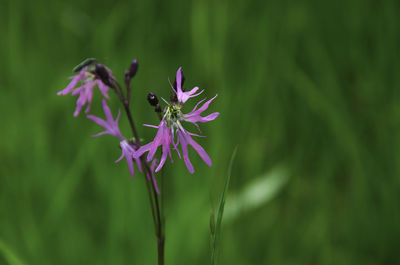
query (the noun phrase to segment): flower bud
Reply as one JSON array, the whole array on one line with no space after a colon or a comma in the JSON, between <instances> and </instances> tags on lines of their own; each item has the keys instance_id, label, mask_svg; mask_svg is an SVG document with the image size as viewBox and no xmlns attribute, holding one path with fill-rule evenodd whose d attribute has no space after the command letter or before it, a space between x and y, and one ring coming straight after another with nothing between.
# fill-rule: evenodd
<instances>
[{"instance_id":1,"label":"flower bud","mask_svg":"<svg viewBox=\"0 0 400 265\"><path fill-rule=\"evenodd\" d=\"M162 112L161 106L159 105L158 104L155 108L155 112L160 113Z\"/></svg>"},{"instance_id":2,"label":"flower bud","mask_svg":"<svg viewBox=\"0 0 400 265\"><path fill-rule=\"evenodd\" d=\"M147 98L148 101L151 106L157 106L158 104L158 100L157 96L153 93L148 93Z\"/></svg>"},{"instance_id":3,"label":"flower bud","mask_svg":"<svg viewBox=\"0 0 400 265\"><path fill-rule=\"evenodd\" d=\"M100 64L96 64L95 72L96 74L101 80L104 84L110 87L112 87L111 78L109 72L104 65Z\"/></svg>"},{"instance_id":4,"label":"flower bud","mask_svg":"<svg viewBox=\"0 0 400 265\"><path fill-rule=\"evenodd\" d=\"M134 77L138 69L138 62L136 58L131 62L129 69L125 72L125 78L129 78L130 79Z\"/></svg>"},{"instance_id":5,"label":"flower bud","mask_svg":"<svg viewBox=\"0 0 400 265\"><path fill-rule=\"evenodd\" d=\"M129 85L131 80L135 75L138 69L138 62L136 58L131 62L130 66L125 72L124 80L127 87L130 89L130 85Z\"/></svg>"}]
</instances>

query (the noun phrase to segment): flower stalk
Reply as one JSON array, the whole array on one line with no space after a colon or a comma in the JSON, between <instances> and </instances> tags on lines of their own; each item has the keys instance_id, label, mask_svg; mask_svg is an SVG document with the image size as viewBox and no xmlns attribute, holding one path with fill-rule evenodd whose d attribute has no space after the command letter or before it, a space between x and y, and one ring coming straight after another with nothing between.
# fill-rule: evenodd
<instances>
[{"instance_id":1,"label":"flower stalk","mask_svg":"<svg viewBox=\"0 0 400 265\"><path fill-rule=\"evenodd\" d=\"M148 192L150 204L152 209L153 220L155 227L155 233L157 238L158 260L158 265L164 265L164 254L165 238L164 231L163 218L161 218L161 211L158 193L155 187L157 186L150 182L155 178L152 176L153 172L150 167L150 166L143 156L139 158L144 169L144 173L146 176L146 184ZM139 135L138 135L133 119L129 106L130 106L130 97L125 98L123 93L121 87L116 79L114 79L112 84L112 88L116 93L124 107L132 132L133 136L134 136L133 140L136 145L140 147ZM127 95L131 94L130 93L130 87L129 82L125 82L127 89Z\"/></svg>"},{"instance_id":2,"label":"flower stalk","mask_svg":"<svg viewBox=\"0 0 400 265\"><path fill-rule=\"evenodd\" d=\"M159 125L144 125L158 129L153 141L142 145L137 131L131 111L131 80L136 75L138 68L138 61L134 58L124 75L125 90L113 75L111 70L93 58L86 60L74 68L75 75L71 77L71 81L66 88L57 93L57 95L78 95L74 116L78 116L83 106L86 105L85 113L89 112L96 85L103 96L102 103L105 119L90 114L86 117L105 129L101 132L92 136L95 137L108 134L118 139L120 143L121 155L115 162L119 162L125 157L132 179L134 175L135 163L138 170L144 174L157 242L158 265L164 265L165 229L164 204L164 172L163 168L169 155L172 163L171 146L184 161L189 172L194 174L194 168L189 158L188 146L191 146L208 166L212 165L211 159L206 152L192 137L204 137L185 130L183 124L192 123L200 131L198 123L206 123L217 118L219 113L215 112L206 116L201 116L216 96L205 102L205 98L198 102L192 111L185 114L182 110L186 101L201 94L204 90L197 92L200 88L196 86L190 90L186 90L183 86L185 79L182 69L178 69L173 85L170 83L172 90L170 100L163 109L160 105L157 96L152 93L147 94L147 99L159 118ZM109 89L113 90L121 103L131 128L133 138L125 138L119 128L120 110L115 119L107 103ZM157 185L155 173L161 171L161 192ZM161 159L155 157L157 150L161 147Z\"/></svg>"}]
</instances>

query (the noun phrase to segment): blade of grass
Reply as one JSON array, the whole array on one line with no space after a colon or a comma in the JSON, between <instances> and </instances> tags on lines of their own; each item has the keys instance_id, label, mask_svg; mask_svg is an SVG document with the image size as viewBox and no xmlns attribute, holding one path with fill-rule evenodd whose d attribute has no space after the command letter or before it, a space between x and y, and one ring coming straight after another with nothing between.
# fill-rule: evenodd
<instances>
[{"instance_id":1,"label":"blade of grass","mask_svg":"<svg viewBox=\"0 0 400 265\"><path fill-rule=\"evenodd\" d=\"M23 265L26 264L22 262L15 254L4 242L0 240L0 253L8 263L6 264L13 265Z\"/></svg>"},{"instance_id":2,"label":"blade of grass","mask_svg":"<svg viewBox=\"0 0 400 265\"><path fill-rule=\"evenodd\" d=\"M219 236L220 233L222 220L227 193L229 186L231 175L232 168L233 164L237 151L238 147L236 146L232 154L228 168L228 170L227 174L225 178L224 188L221 197L218 211L217 216L216 224L215 225L215 229L211 229L212 235L212 246L211 261L211 265L214 265L215 263L217 248ZM211 227L214 228L214 215L212 214L211 218L212 222L211 223Z\"/></svg>"}]
</instances>

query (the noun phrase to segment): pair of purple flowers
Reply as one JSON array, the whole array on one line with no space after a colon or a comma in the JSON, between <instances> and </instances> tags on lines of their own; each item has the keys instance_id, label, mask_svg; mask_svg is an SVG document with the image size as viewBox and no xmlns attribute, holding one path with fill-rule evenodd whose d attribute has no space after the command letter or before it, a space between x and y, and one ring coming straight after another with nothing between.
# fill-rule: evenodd
<instances>
[{"instance_id":1,"label":"pair of purple flowers","mask_svg":"<svg viewBox=\"0 0 400 265\"><path fill-rule=\"evenodd\" d=\"M184 114L181 110L186 101L190 98L200 95L203 91L196 94L199 88L195 86L192 90L185 92L183 88L184 76L181 68L179 68L176 74L176 78L173 87L173 96L168 104L164 109L162 113L161 120L158 126L150 125L145 126L157 128L157 133L153 141L140 147L138 142L126 139L121 133L118 124L120 116L120 110L114 119L106 100L102 99L102 104L106 120L104 120L93 115L87 115L87 117L105 129L104 131L94 135L94 137L106 134L112 135L119 140L122 153L120 158L115 162L120 162L125 156L132 178L134 174L133 160L135 162L140 172L142 172L142 164L140 159L143 154L147 152L147 162L152 162L150 167L151 169L151 177L156 188L153 171L158 172L163 166L169 155L172 163L171 146L178 153L179 158L183 157L185 163L190 173L194 173L194 168L189 158L188 149L189 145L193 147L202 159L208 166L212 165L211 159L205 151L198 143L193 140L192 136L200 136L184 129L181 122L188 122L193 124L199 129L198 123L203 123L211 121L218 117L219 113L216 112L206 116L200 116L206 110L217 95L204 103L205 99L200 100L191 112ZM74 116L78 116L83 106L87 103L85 113L89 112L93 96L94 87L97 85L104 98L109 99L108 92L110 87L102 81L91 67L86 66L82 68L78 74L72 77L71 81L66 88L56 94L59 95L66 95L70 93L73 95L79 95ZM160 145L162 150L161 158L159 163L154 157L157 150ZM178 148L179 144L181 146L182 156ZM75 89L80 80L81 86ZM113 78L110 70L109 75ZM157 99L157 106L159 107Z\"/></svg>"}]
</instances>

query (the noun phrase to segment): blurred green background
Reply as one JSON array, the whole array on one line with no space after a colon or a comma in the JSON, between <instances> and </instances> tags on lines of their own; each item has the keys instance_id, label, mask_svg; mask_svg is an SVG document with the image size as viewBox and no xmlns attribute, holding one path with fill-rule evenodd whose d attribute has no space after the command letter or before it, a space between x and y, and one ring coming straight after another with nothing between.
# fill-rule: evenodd
<instances>
[{"instance_id":1,"label":"blurred green background","mask_svg":"<svg viewBox=\"0 0 400 265\"><path fill-rule=\"evenodd\" d=\"M167 78L173 78L178 66L184 66L187 87L200 86L208 97L219 94L208 112L218 111L222 114L213 122L201 126L205 138L199 139L213 160L212 168L207 167L193 151L191 156L196 172L192 176L186 169L184 163L175 156L175 163L166 166L166 264L209 264L210 256L209 216L212 207L216 208L230 157L235 145L240 145L233 169L218 261L224 264L399 264L400 220L400 83L398 78L400 70L400 1L345 1L226 1L43 1L2 0L0 4L0 239L0 264L156 264L156 245L143 175L136 174L133 181L129 176L126 163L113 163L119 156L118 142L111 136L90 138L102 129L82 116L72 117L76 98L55 96L57 92L66 86L73 67L88 57L95 57L112 69L117 78L121 79L131 60L137 56L140 66L133 83L133 113L141 136L146 142L153 138L155 131L140 124L157 124L157 118L145 99L148 91L168 99L170 91ZM93 114L102 115L99 94L96 88ZM129 135L128 123L122 118L120 123L125 135ZM115 113L119 105L114 96L110 103ZM197 99L192 99L184 110L189 111Z\"/></svg>"}]
</instances>

